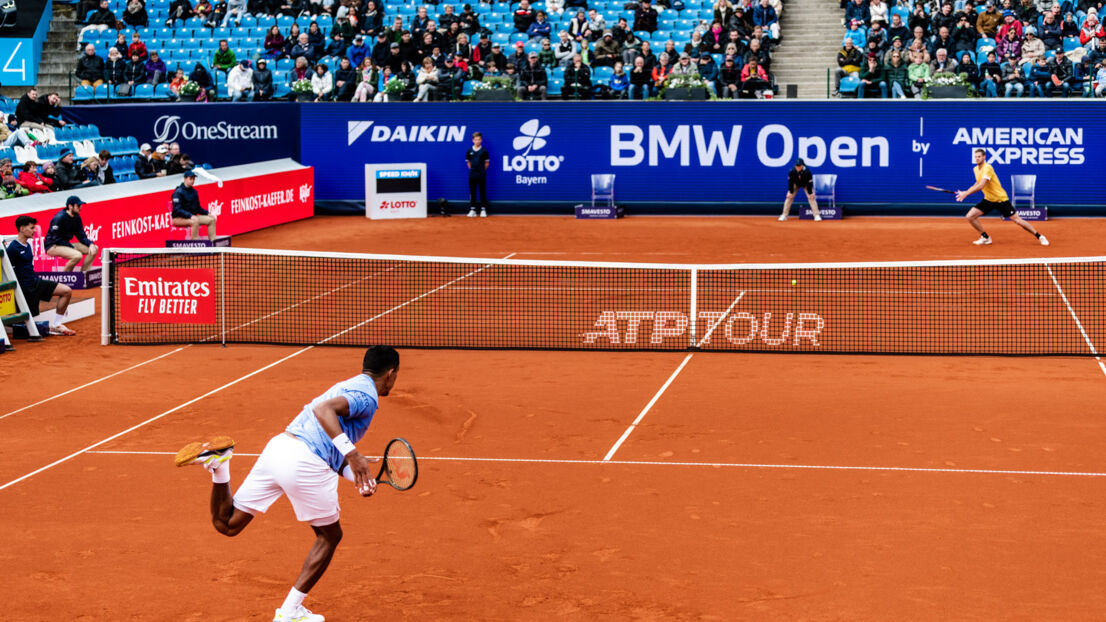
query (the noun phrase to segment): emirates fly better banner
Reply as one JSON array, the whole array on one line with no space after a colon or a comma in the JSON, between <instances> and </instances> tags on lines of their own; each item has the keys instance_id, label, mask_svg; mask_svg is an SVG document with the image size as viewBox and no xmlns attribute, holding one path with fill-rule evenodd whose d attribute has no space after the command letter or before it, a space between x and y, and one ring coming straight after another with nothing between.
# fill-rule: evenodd
<instances>
[{"instance_id":1,"label":"emirates fly better banner","mask_svg":"<svg viewBox=\"0 0 1106 622\"><path fill-rule=\"evenodd\" d=\"M123 322L181 324L216 324L214 269L140 268L119 268L117 294L120 299L121 318Z\"/></svg>"}]
</instances>

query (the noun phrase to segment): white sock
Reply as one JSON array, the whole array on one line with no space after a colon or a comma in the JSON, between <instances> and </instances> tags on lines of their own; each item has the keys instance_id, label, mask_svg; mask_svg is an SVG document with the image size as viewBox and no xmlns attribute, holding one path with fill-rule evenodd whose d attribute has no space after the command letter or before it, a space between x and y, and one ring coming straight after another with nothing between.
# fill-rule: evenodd
<instances>
[{"instance_id":1,"label":"white sock","mask_svg":"<svg viewBox=\"0 0 1106 622\"><path fill-rule=\"evenodd\" d=\"M218 465L212 472L213 483L218 484L228 484L231 480L229 465L229 460Z\"/></svg>"},{"instance_id":2,"label":"white sock","mask_svg":"<svg viewBox=\"0 0 1106 622\"><path fill-rule=\"evenodd\" d=\"M50 324L51 327L55 327L63 323L67 319L65 315L55 312L55 316L51 319Z\"/></svg>"},{"instance_id":3,"label":"white sock","mask_svg":"<svg viewBox=\"0 0 1106 622\"><path fill-rule=\"evenodd\" d=\"M307 594L299 591L293 586L281 607L281 611L290 612L301 606L303 601Z\"/></svg>"}]
</instances>

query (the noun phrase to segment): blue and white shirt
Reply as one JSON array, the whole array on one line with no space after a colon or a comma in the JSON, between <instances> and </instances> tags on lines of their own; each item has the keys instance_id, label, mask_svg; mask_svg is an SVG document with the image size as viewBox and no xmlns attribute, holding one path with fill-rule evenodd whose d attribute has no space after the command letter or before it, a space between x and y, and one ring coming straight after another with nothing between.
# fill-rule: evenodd
<instances>
[{"instance_id":1,"label":"blue and white shirt","mask_svg":"<svg viewBox=\"0 0 1106 622\"><path fill-rule=\"evenodd\" d=\"M349 406L349 414L345 417L339 417L340 428L352 442L356 443L364 436L378 407L378 396L374 381L369 375L361 374L350 379L337 383L320 396L311 401L286 429L288 433L295 435L308 445L312 451L338 472L345 458L337 449L315 415L314 410L317 405L336 397L345 397Z\"/></svg>"}]
</instances>

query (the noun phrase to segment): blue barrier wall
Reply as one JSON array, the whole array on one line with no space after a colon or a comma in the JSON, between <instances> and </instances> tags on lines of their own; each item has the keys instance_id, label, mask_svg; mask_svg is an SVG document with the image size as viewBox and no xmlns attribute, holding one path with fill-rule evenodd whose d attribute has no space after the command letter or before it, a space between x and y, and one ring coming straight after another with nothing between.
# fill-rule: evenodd
<instances>
[{"instance_id":1,"label":"blue barrier wall","mask_svg":"<svg viewBox=\"0 0 1106 622\"><path fill-rule=\"evenodd\" d=\"M289 103L267 103L245 104L240 103L172 104L133 104L70 106L65 109L66 118L77 123L98 125L103 136L134 136L142 143L178 142L194 161L219 167L287 157L299 159L300 122L298 105Z\"/></svg>"},{"instance_id":2,"label":"blue barrier wall","mask_svg":"<svg viewBox=\"0 0 1106 622\"><path fill-rule=\"evenodd\" d=\"M755 204L779 204L786 189L786 173L799 156L817 173L837 173L839 203L897 206L947 202L948 196L925 190L926 185L963 189L975 182L971 171L972 149L982 147L1008 190L1012 174L1037 174L1037 198L1049 205L1103 202L1106 126L1096 102L775 102L723 103L586 103L366 105L302 106L302 162L315 166L319 199L364 200L364 163L425 162L429 165L428 197L467 198L467 181L463 156L473 131L481 131L492 158L488 187L491 200L525 205L545 202L576 203L590 199L590 173L617 173L616 194L619 203L665 205L671 210L722 203L738 211Z\"/></svg>"},{"instance_id":3,"label":"blue barrier wall","mask_svg":"<svg viewBox=\"0 0 1106 622\"><path fill-rule=\"evenodd\" d=\"M1008 191L1012 174L1036 174L1038 202L1049 206L1053 214L1100 213L1106 191L1106 123L1100 101L932 101L774 102L575 102L466 104L160 104L69 107L66 115L81 123L96 123L105 136L136 136L140 142L177 141L197 160L220 166L289 156L315 168L317 200L363 203L365 163L427 162L429 198L467 202L467 170L462 159L473 131L481 131L492 158L488 192L493 202L516 211L558 209L590 200L590 173L615 172L617 201L636 209L672 212L752 212L778 208L786 187L786 173L799 156L817 173L837 173L837 199L852 213L963 213L948 195L925 190L926 184L955 189L972 185L972 149L983 147Z\"/></svg>"}]
</instances>

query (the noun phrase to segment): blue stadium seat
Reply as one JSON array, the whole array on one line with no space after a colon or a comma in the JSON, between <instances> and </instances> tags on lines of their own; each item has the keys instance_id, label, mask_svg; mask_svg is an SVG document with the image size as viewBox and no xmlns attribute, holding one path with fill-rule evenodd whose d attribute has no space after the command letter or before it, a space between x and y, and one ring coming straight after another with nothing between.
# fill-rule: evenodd
<instances>
[{"instance_id":1,"label":"blue stadium seat","mask_svg":"<svg viewBox=\"0 0 1106 622\"><path fill-rule=\"evenodd\" d=\"M153 95L152 96L153 99L169 99L171 94L168 83L162 83L155 86Z\"/></svg>"},{"instance_id":2,"label":"blue stadium seat","mask_svg":"<svg viewBox=\"0 0 1106 622\"><path fill-rule=\"evenodd\" d=\"M839 93L842 95L850 94L855 96L859 86L860 86L860 82L859 78L851 75L847 75L842 78L839 89Z\"/></svg>"},{"instance_id":3,"label":"blue stadium seat","mask_svg":"<svg viewBox=\"0 0 1106 622\"><path fill-rule=\"evenodd\" d=\"M554 97L561 97L564 81L562 78L553 78L548 81L547 92L547 96Z\"/></svg>"},{"instance_id":4,"label":"blue stadium seat","mask_svg":"<svg viewBox=\"0 0 1106 622\"><path fill-rule=\"evenodd\" d=\"M1080 41L1078 37L1073 36L1069 36L1064 38L1062 43L1063 47L1063 52L1066 53L1070 52L1075 49L1081 47Z\"/></svg>"},{"instance_id":5,"label":"blue stadium seat","mask_svg":"<svg viewBox=\"0 0 1106 622\"><path fill-rule=\"evenodd\" d=\"M474 84L478 81L472 80L467 80L463 85L461 95L463 97L471 97L472 95Z\"/></svg>"},{"instance_id":6,"label":"blue stadium seat","mask_svg":"<svg viewBox=\"0 0 1106 622\"><path fill-rule=\"evenodd\" d=\"M239 26L243 28L250 29L257 27L258 23L258 18L250 15L245 15L239 22Z\"/></svg>"},{"instance_id":7,"label":"blue stadium seat","mask_svg":"<svg viewBox=\"0 0 1106 622\"><path fill-rule=\"evenodd\" d=\"M94 98L101 101L106 101L109 96L108 89L106 85L102 85L95 87Z\"/></svg>"},{"instance_id":8,"label":"blue stadium seat","mask_svg":"<svg viewBox=\"0 0 1106 622\"><path fill-rule=\"evenodd\" d=\"M995 39L987 37L981 37L977 40L975 52L985 52L994 50L997 45Z\"/></svg>"},{"instance_id":9,"label":"blue stadium seat","mask_svg":"<svg viewBox=\"0 0 1106 622\"><path fill-rule=\"evenodd\" d=\"M593 84L608 84L614 73L613 67L602 66L593 68Z\"/></svg>"},{"instance_id":10,"label":"blue stadium seat","mask_svg":"<svg viewBox=\"0 0 1106 622\"><path fill-rule=\"evenodd\" d=\"M268 16L257 16L257 27L262 28L267 30L277 23L276 17Z\"/></svg>"},{"instance_id":11,"label":"blue stadium seat","mask_svg":"<svg viewBox=\"0 0 1106 622\"><path fill-rule=\"evenodd\" d=\"M135 87L134 98L149 99L153 97L155 85L147 84L140 84Z\"/></svg>"}]
</instances>

